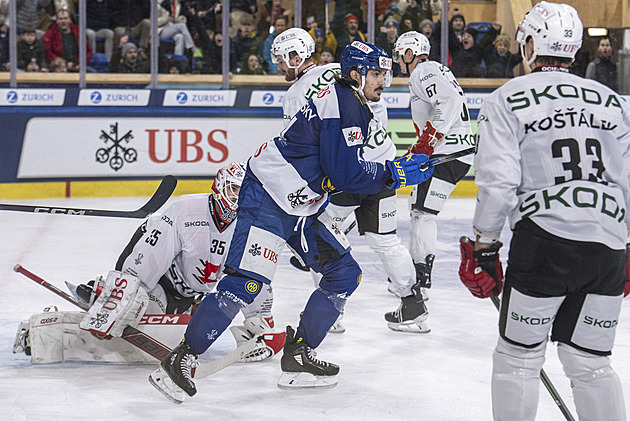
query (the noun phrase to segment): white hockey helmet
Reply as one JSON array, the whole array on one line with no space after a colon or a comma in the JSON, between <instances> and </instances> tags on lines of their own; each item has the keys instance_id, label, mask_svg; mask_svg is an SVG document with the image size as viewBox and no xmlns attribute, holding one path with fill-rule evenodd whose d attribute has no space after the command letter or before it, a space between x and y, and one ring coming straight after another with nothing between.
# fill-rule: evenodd
<instances>
[{"instance_id":1,"label":"white hockey helmet","mask_svg":"<svg viewBox=\"0 0 630 421\"><path fill-rule=\"evenodd\" d=\"M532 36L534 49L532 56L527 63L529 67L538 56L548 56L573 59L582 44L583 24L576 10L571 6L564 4L550 3L542 1L526 14L525 18L519 25L516 35L516 41L520 43L523 59L525 56L524 47L528 39Z\"/></svg>"},{"instance_id":2,"label":"white hockey helmet","mask_svg":"<svg viewBox=\"0 0 630 421\"><path fill-rule=\"evenodd\" d=\"M399 57L404 56L407 50L411 49L414 55L414 56L429 55L431 47L428 39L425 35L415 31L410 31L402 34L398 39L395 44L392 55L395 62L398 62Z\"/></svg>"},{"instance_id":3,"label":"white hockey helmet","mask_svg":"<svg viewBox=\"0 0 630 421\"><path fill-rule=\"evenodd\" d=\"M225 166L218 171L216 175L211 189L216 205L216 210L220 218L226 222L230 222L235 219L238 206L238 197L243 180L245 176L246 168L246 163L242 162L233 162Z\"/></svg>"},{"instance_id":4,"label":"white hockey helmet","mask_svg":"<svg viewBox=\"0 0 630 421\"><path fill-rule=\"evenodd\" d=\"M315 50L315 42L308 32L301 28L291 28L278 35L274 40L271 47L271 54L272 62L277 64L281 58L286 63L289 68L297 69L304 61L310 57ZM298 56L302 58L302 62L297 66L291 66L289 63L291 52L295 52Z\"/></svg>"}]
</instances>

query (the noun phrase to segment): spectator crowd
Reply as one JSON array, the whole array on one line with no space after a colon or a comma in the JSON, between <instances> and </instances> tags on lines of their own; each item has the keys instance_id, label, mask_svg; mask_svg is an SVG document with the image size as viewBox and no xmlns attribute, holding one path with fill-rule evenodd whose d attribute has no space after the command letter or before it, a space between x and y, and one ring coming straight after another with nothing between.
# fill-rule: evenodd
<instances>
[{"instance_id":1,"label":"spectator crowd","mask_svg":"<svg viewBox=\"0 0 630 421\"><path fill-rule=\"evenodd\" d=\"M159 70L164 73L186 73L219 74L222 70L222 0L158 0L157 15L159 46ZM150 0L86 0L86 53L89 72L148 73L150 48ZM78 0L16 0L17 69L27 72L75 72L79 71ZM270 54L270 47L277 36L292 26L303 26L301 21L295 22L292 11L284 7L294 3L288 0L231 0L229 13L230 29L229 71L234 74L280 74ZM510 78L522 71L522 55L512 41L514 34L503 34L501 23L468 23L459 9L453 9L448 22L448 66L457 78ZM394 44L401 34L413 30L425 34L431 43L430 60L440 61L442 18L439 3L431 0L375 0L376 31L375 42L391 55ZM365 13L367 0L336 0L332 20L326 23L323 12L316 11L305 19L306 26L317 46L312 60L318 65L337 61L346 46L356 40L366 41ZM590 63L588 54L582 56L583 63L574 65L574 72L603 82L617 90L617 66L611 61L612 51L610 37L602 37ZM8 0L0 0L0 70L9 70L9 33ZM305 1L304 6L306 15L316 7ZM394 76L401 76L400 68L395 63Z\"/></svg>"}]
</instances>

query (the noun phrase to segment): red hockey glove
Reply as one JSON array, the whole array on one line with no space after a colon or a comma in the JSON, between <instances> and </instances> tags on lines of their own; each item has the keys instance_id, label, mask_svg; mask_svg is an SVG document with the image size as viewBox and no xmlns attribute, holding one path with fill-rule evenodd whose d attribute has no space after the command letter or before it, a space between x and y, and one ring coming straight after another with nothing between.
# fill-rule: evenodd
<instances>
[{"instance_id":1,"label":"red hockey glove","mask_svg":"<svg viewBox=\"0 0 630 421\"><path fill-rule=\"evenodd\" d=\"M417 142L413 145L409 147L408 152L414 154L423 154L430 156L433 154L435 145L440 141L441 141L444 135L438 132L437 131L430 121L427 121L422 133L420 133L419 127L414 124L418 138Z\"/></svg>"},{"instance_id":2,"label":"red hockey glove","mask_svg":"<svg viewBox=\"0 0 630 421\"><path fill-rule=\"evenodd\" d=\"M625 298L626 297L630 294L630 244L627 244L626 249L627 255L627 259L625 267L625 277L626 281L624 291L623 293Z\"/></svg>"},{"instance_id":3,"label":"red hockey glove","mask_svg":"<svg viewBox=\"0 0 630 421\"><path fill-rule=\"evenodd\" d=\"M499 259L499 250L502 244L501 242L493 242L490 248L474 251L475 243L466 237L460 237L461 262L459 272L460 279L475 297L482 298L487 298L491 296L498 296L501 292L503 281L503 272L501 263Z\"/></svg>"}]
</instances>

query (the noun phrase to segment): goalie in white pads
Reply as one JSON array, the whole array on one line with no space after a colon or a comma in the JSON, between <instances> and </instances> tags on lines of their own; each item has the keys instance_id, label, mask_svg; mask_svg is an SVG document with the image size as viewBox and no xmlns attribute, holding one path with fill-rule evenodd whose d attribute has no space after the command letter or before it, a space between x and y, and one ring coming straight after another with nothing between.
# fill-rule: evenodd
<instances>
[{"instance_id":1,"label":"goalie in white pads","mask_svg":"<svg viewBox=\"0 0 630 421\"><path fill-rule=\"evenodd\" d=\"M81 300L92 306L81 324L81 328L103 336L119 336L127 325L137 326L145 312L149 315L183 315L163 317L145 317L139 328L144 329L149 322L152 336L172 347L179 342L189 316L194 305L207 293L213 290L224 269L224 263L234 230L238 195L245 172L244 164L232 163L219 170L213 183L211 194L185 195L176 200L160 215L152 215L140 226L119 258L115 271L111 271L107 279L71 288ZM40 357L40 349L51 349L50 344L40 344L40 338L47 337L46 325L37 322L55 317L61 324L67 336L63 342L65 360L75 361L85 357L88 361L135 362L151 362L144 353L130 350L127 343L122 344L122 356L113 352L109 343L100 351L93 338L75 328L76 315L68 316L48 312L33 319L36 329L31 332L31 351L37 355L34 362L50 362L58 357ZM255 302L243 309L245 321L243 326L233 326L231 330L238 344L252 337L267 333L270 340L260 342L258 348L245 357L245 361L258 361L272 356L282 348L285 334L273 332L274 322L271 312L272 294L270 287L262 291ZM96 352L87 353L71 348L75 346L82 347L82 341L73 340L69 332L81 336ZM172 324L170 328L158 329L156 322L161 327Z\"/></svg>"},{"instance_id":2,"label":"goalie in white pads","mask_svg":"<svg viewBox=\"0 0 630 421\"><path fill-rule=\"evenodd\" d=\"M474 241L462 236L460 278L474 295L481 298L496 296L501 292L503 276L499 255L501 231L507 217L513 230L499 320L499 339L493 355L492 386L492 406L495 420L535 420L539 396L539 378L549 337L557 344L558 357L571 384L573 397L579 420L627 420L621 381L609 363L624 293L629 290L625 273L630 169L630 106L617 94L600 83L570 74L568 68L582 43L583 26L576 10L571 6L542 1L530 11L518 28L517 38L531 73L511 80L486 98L479 114L478 150L475 159L476 182L479 188L473 221Z\"/></svg>"}]
</instances>

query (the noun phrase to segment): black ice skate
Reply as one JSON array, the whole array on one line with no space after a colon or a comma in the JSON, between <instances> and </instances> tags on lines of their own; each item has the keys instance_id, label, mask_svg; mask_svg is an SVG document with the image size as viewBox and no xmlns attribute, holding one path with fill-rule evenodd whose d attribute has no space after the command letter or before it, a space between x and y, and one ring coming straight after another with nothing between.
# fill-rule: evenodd
<instances>
[{"instance_id":1,"label":"black ice skate","mask_svg":"<svg viewBox=\"0 0 630 421\"><path fill-rule=\"evenodd\" d=\"M278 387L286 389L303 388L328 388L336 386L339 369L337 365L316 359L316 353L309 345L305 343L301 337L296 337L296 333L291 326L287 326L286 333L286 340L282 357L281 362L282 375L278 382Z\"/></svg>"},{"instance_id":2,"label":"black ice skate","mask_svg":"<svg viewBox=\"0 0 630 421\"><path fill-rule=\"evenodd\" d=\"M184 399L184 392L191 397L195 395L197 391L194 383L192 380L192 369L197 366L197 355L183 340L178 346L171 351L161 362L161 367L149 376L149 382L166 397L175 403L181 404Z\"/></svg>"},{"instance_id":3,"label":"black ice skate","mask_svg":"<svg viewBox=\"0 0 630 421\"><path fill-rule=\"evenodd\" d=\"M424 301L428 301L428 292L427 290L431 288L432 284L431 275L433 265L435 257L433 254L428 254L425 259L425 263L414 263L416 270L416 282L420 285Z\"/></svg>"},{"instance_id":4,"label":"black ice skate","mask_svg":"<svg viewBox=\"0 0 630 421\"><path fill-rule=\"evenodd\" d=\"M385 313L385 319L388 323L388 327L395 331L418 333L428 333L431 331L426 322L429 314L426 306L424 302L420 286L417 284L412 287L412 295L401 298L401 302L399 308L392 312Z\"/></svg>"}]
</instances>

